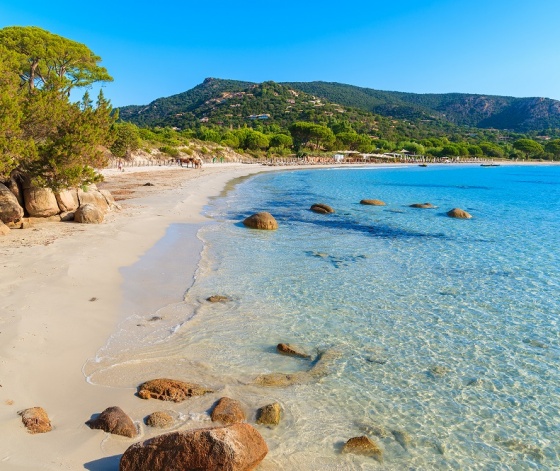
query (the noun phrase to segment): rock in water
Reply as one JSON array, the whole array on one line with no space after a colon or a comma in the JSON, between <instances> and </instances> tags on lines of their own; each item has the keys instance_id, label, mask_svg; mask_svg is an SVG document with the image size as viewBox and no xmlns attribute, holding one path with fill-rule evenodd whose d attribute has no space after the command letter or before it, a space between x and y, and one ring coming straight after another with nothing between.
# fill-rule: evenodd
<instances>
[{"instance_id":1,"label":"rock in water","mask_svg":"<svg viewBox=\"0 0 560 471\"><path fill-rule=\"evenodd\" d=\"M431 209L438 208L432 204L428 202L425 203L415 203L410 205L410 207L414 208L427 209Z\"/></svg>"},{"instance_id":2,"label":"rock in water","mask_svg":"<svg viewBox=\"0 0 560 471\"><path fill-rule=\"evenodd\" d=\"M181 402L190 397L195 396L199 396L213 392L213 390L205 388L199 385L171 379L154 379L141 384L138 391L138 396L143 399L149 399L151 398L166 401Z\"/></svg>"},{"instance_id":3,"label":"rock in water","mask_svg":"<svg viewBox=\"0 0 560 471\"><path fill-rule=\"evenodd\" d=\"M384 206L387 204L386 203L380 200L376 199L362 199L359 204L366 205L380 206Z\"/></svg>"},{"instance_id":4,"label":"rock in water","mask_svg":"<svg viewBox=\"0 0 560 471\"><path fill-rule=\"evenodd\" d=\"M212 421L219 421L227 425L236 423L240 423L246 420L246 415L241 406L240 402L227 397L222 397L215 406L211 414Z\"/></svg>"},{"instance_id":5,"label":"rock in water","mask_svg":"<svg viewBox=\"0 0 560 471\"><path fill-rule=\"evenodd\" d=\"M270 213L266 212L260 212L246 218L243 222L244 225L250 228L264 230L274 230L278 229L278 224L274 217Z\"/></svg>"},{"instance_id":6,"label":"rock in water","mask_svg":"<svg viewBox=\"0 0 560 471\"><path fill-rule=\"evenodd\" d=\"M395 439L403 448L403 449L407 450L410 445L412 442L411 436L406 431L402 430L392 430L391 432L393 435Z\"/></svg>"},{"instance_id":7,"label":"rock in water","mask_svg":"<svg viewBox=\"0 0 560 471\"><path fill-rule=\"evenodd\" d=\"M344 446L342 452L345 453L350 453L374 457L374 458L381 462L383 458L383 451L378 444L373 441L366 436L361 436L349 439Z\"/></svg>"},{"instance_id":8,"label":"rock in water","mask_svg":"<svg viewBox=\"0 0 560 471\"><path fill-rule=\"evenodd\" d=\"M104 213L93 205L91 204L84 204L77 209L74 214L74 218L75 222L89 224L98 224L103 222L104 217Z\"/></svg>"},{"instance_id":9,"label":"rock in water","mask_svg":"<svg viewBox=\"0 0 560 471\"><path fill-rule=\"evenodd\" d=\"M280 421L281 417L281 407L279 403L273 403L262 407L258 409L257 416L257 424L270 425L278 425Z\"/></svg>"},{"instance_id":10,"label":"rock in water","mask_svg":"<svg viewBox=\"0 0 560 471\"><path fill-rule=\"evenodd\" d=\"M281 343L277 345L277 351L285 355L291 356L295 356L308 359L312 357L306 353L300 348L297 346Z\"/></svg>"},{"instance_id":11,"label":"rock in water","mask_svg":"<svg viewBox=\"0 0 560 471\"><path fill-rule=\"evenodd\" d=\"M52 426L49 418L46 412L43 408L39 407L34 407L17 412L22 417L22 421L24 425L31 434L42 433L48 432L52 430Z\"/></svg>"},{"instance_id":12,"label":"rock in water","mask_svg":"<svg viewBox=\"0 0 560 471\"><path fill-rule=\"evenodd\" d=\"M20 205L16 196L4 185L0 183L0 222L6 223L15 222L19 221L24 215L24 210Z\"/></svg>"},{"instance_id":13,"label":"rock in water","mask_svg":"<svg viewBox=\"0 0 560 471\"><path fill-rule=\"evenodd\" d=\"M322 214L333 213L335 212L333 208L325 204L321 203L316 203L311 206L310 210L314 212Z\"/></svg>"},{"instance_id":14,"label":"rock in water","mask_svg":"<svg viewBox=\"0 0 560 471\"><path fill-rule=\"evenodd\" d=\"M170 414L166 412L158 411L159 412L154 412L146 417L145 421L146 425L156 428L166 428L172 426L174 423L174 419Z\"/></svg>"},{"instance_id":15,"label":"rock in water","mask_svg":"<svg viewBox=\"0 0 560 471\"><path fill-rule=\"evenodd\" d=\"M470 219L473 217L469 213L459 208L455 208L447 212L448 217L463 219Z\"/></svg>"},{"instance_id":16,"label":"rock in water","mask_svg":"<svg viewBox=\"0 0 560 471\"><path fill-rule=\"evenodd\" d=\"M120 471L192 470L217 471L246 471L253 470L264 458L269 451L264 440L257 430L249 424L244 423L223 427L174 432L158 436L143 442L136 443L128 448L123 455L120 462Z\"/></svg>"},{"instance_id":17,"label":"rock in water","mask_svg":"<svg viewBox=\"0 0 560 471\"><path fill-rule=\"evenodd\" d=\"M206 301L213 303L221 303L230 301L230 298L226 296L222 295L213 295L207 298L206 297Z\"/></svg>"},{"instance_id":18,"label":"rock in water","mask_svg":"<svg viewBox=\"0 0 560 471\"><path fill-rule=\"evenodd\" d=\"M132 420L121 408L115 406L106 409L95 419L90 420L85 423L92 429L100 429L108 433L119 435L131 438L135 437L138 433L137 429Z\"/></svg>"}]
</instances>

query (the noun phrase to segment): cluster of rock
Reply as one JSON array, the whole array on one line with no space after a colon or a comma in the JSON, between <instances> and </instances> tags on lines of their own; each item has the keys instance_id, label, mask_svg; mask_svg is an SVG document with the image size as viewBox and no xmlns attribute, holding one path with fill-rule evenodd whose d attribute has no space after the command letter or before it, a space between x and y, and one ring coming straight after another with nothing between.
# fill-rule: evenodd
<instances>
[{"instance_id":1,"label":"cluster of rock","mask_svg":"<svg viewBox=\"0 0 560 471\"><path fill-rule=\"evenodd\" d=\"M106 213L118 207L110 192L106 190L100 190L93 184L86 188L70 189L54 192L50 189L34 187L29 183L18 184L13 179L6 185L0 183L0 234L7 234L11 228L27 228L35 222L44 221L75 221L81 223L101 223Z\"/></svg>"}]
</instances>

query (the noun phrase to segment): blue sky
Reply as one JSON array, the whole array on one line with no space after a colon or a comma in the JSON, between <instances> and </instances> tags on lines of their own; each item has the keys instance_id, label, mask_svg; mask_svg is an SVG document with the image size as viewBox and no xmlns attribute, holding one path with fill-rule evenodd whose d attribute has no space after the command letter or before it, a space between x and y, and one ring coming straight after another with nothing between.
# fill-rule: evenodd
<instances>
[{"instance_id":1,"label":"blue sky","mask_svg":"<svg viewBox=\"0 0 560 471\"><path fill-rule=\"evenodd\" d=\"M85 44L103 59L102 63L116 80L103 88L113 105L146 104L157 98L183 92L202 82L207 76L252 81L333 81L378 89L422 93L464 92L524 97L539 96L560 99L560 1L556 0L422 0L349 1L345 2L291 0L280 2L246 0L233 2L217 1L150 2L122 0L86 2L68 1L3 0L0 4L0 27L15 25L34 25Z\"/></svg>"}]
</instances>

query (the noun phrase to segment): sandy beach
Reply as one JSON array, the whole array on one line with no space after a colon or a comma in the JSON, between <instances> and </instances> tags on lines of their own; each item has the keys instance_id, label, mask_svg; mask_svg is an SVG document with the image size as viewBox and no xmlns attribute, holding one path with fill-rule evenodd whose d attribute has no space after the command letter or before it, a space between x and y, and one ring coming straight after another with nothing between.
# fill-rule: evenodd
<instances>
[{"instance_id":1,"label":"sandy beach","mask_svg":"<svg viewBox=\"0 0 560 471\"><path fill-rule=\"evenodd\" d=\"M201 170L172 167L152 167L129 169L122 173L112 170L105 170L106 181L101 186L114 192L122 207L120 211L109 213L102 225L45 223L24 231L15 231L0 239L1 272L0 279L0 434L0 470L38 469L96 470L117 469L119 457L136 439L128 439L89 429L85 422L108 407L118 405L138 423L142 422L145 404L134 395L135 389L110 388L88 384L82 368L107 341L123 314L122 267L131 266L162 237L171 223L200 223L206 220L201 212L209 197L217 196L232 179L276 168L238 164L209 164ZM49 433L30 435L25 429L17 412L33 406L43 407L49 415L54 429ZM193 271L200 256L201 245L193 233L192 249L184 255ZM155 292L154 297L181 298L185 287L172 286L164 293ZM149 281L160 277L153 273L143 275L147 290L156 289Z\"/></svg>"},{"instance_id":2,"label":"sandy beach","mask_svg":"<svg viewBox=\"0 0 560 471\"><path fill-rule=\"evenodd\" d=\"M162 305L181 301L186 287L165 270L144 272L135 264L162 239L172 225L183 224L191 228L182 233L182 255L175 260L170 246L155 254L162 257L161 266L176 263L182 267L181 280L193 275L200 257L201 243L196 237L196 225L209 221L200 213L210 197L218 196L234 179L265 171L287 170L291 168L241 164L208 164L201 170L172 167L151 167L128 169L124 172L105 170L106 181L100 187L109 189L119 200L122 210L109 213L102 225L82 225L70 223L45 223L22 231L15 230L0 239L1 272L0 277L0 434L0 470L42 469L51 470L117 470L120 456L133 442L162 432L148 430L142 421L146 414L156 409L163 410L169 405L137 399L135 387L111 387L89 384L84 373L84 365L92 361L125 316L140 305L148 313ZM119 406L140 425L141 435L133 440L90 429L84 422L110 406ZM50 433L31 435L25 430L17 411L36 406L44 407L52 421L53 429ZM131 270L138 289L123 289L123 270ZM136 305L128 303L125 294L136 299ZM265 460L259 469L269 469ZM147 266L152 267L158 263L152 260Z\"/></svg>"}]
</instances>

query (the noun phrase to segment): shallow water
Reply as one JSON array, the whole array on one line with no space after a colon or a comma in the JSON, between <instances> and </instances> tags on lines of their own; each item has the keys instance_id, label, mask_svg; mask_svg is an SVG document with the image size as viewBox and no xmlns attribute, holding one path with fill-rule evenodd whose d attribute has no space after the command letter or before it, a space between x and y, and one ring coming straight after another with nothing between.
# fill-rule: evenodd
<instances>
[{"instance_id":1,"label":"shallow water","mask_svg":"<svg viewBox=\"0 0 560 471\"><path fill-rule=\"evenodd\" d=\"M349 469L559 469L560 412L559 333L560 297L560 167L414 167L317 170L263 174L242 182L206 209L215 222L198 231L205 245L196 280L183 301L167 305L156 311L165 322L141 334L126 329L116 334L89 369L91 381L126 386L153 373L200 381L240 400L251 410L275 400L282 404L285 418L276 429L259 428L271 448L262 469L308 470ZM308 371L312 361L277 355L275 345L280 342L295 343L314 355L326 350L338 352L324 376L286 387L266 388L254 384L255 377L263 373ZM384 447L384 462L339 453L342 442L365 433ZM239 222L249 214L269 210L280 223L278 232L250 231ZM335 207L336 214L318 216L307 208L318 201ZM473 214L472 220L453 220L444 213L455 206ZM213 293L231 296L230 303L208 304L204 299ZM359 205L361 198L382 199L388 205L379 207ZM413 209L411 203L433 202L438 209ZM193 416L194 422L208 420L204 413Z\"/></svg>"}]
</instances>

